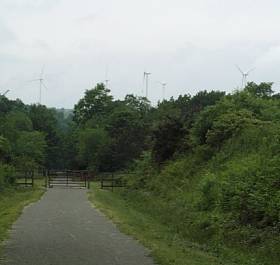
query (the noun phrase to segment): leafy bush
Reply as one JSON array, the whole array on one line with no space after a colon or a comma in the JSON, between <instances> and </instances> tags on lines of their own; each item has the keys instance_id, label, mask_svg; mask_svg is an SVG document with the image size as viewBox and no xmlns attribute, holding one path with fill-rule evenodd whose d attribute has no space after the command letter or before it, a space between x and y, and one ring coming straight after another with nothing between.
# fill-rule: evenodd
<instances>
[{"instance_id":1,"label":"leafy bush","mask_svg":"<svg viewBox=\"0 0 280 265\"><path fill-rule=\"evenodd\" d=\"M98 129L85 129L81 131L79 131L78 142L78 158L80 162L80 164L86 168L90 168L90 169L95 171L99 171L102 161L102 157L104 153L105 146L107 145L109 140L108 137L107 133L104 129L100 128L96 128Z\"/></svg>"},{"instance_id":2,"label":"leafy bush","mask_svg":"<svg viewBox=\"0 0 280 265\"><path fill-rule=\"evenodd\" d=\"M29 169L34 168L43 164L45 160L45 151L47 147L47 146L44 133L36 131L32 131L34 132L21 132L15 144L16 148L15 153L16 154L15 163L19 169Z\"/></svg>"},{"instance_id":3,"label":"leafy bush","mask_svg":"<svg viewBox=\"0 0 280 265\"><path fill-rule=\"evenodd\" d=\"M3 161L7 159L10 154L11 150L10 144L8 140L5 138L1 136L0 137L0 161Z\"/></svg>"},{"instance_id":4,"label":"leafy bush","mask_svg":"<svg viewBox=\"0 0 280 265\"><path fill-rule=\"evenodd\" d=\"M1 190L8 186L14 184L16 180L15 177L15 171L13 167L8 165L2 164L0 162L0 190Z\"/></svg>"},{"instance_id":5,"label":"leafy bush","mask_svg":"<svg viewBox=\"0 0 280 265\"><path fill-rule=\"evenodd\" d=\"M140 159L135 160L134 162L130 167L130 171L133 171L133 174L126 177L126 180L128 188L133 189L144 189L149 187L151 182L156 175L157 171L155 169L153 165L152 158L152 156L150 152L143 152L143 153L140 158Z\"/></svg>"},{"instance_id":6,"label":"leafy bush","mask_svg":"<svg viewBox=\"0 0 280 265\"><path fill-rule=\"evenodd\" d=\"M186 132L183 127L183 125L180 121L173 119L169 119L166 121L161 123L155 131L154 129L153 136L153 141L154 143L152 148L152 152L153 158L156 163L160 164L172 158L175 152L179 150L183 140L186 133Z\"/></svg>"}]
</instances>

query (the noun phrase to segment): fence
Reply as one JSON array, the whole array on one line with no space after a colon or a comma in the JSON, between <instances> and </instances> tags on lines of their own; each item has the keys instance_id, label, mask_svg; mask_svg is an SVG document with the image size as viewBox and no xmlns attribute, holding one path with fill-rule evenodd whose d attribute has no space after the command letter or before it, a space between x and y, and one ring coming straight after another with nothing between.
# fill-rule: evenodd
<instances>
[{"instance_id":1,"label":"fence","mask_svg":"<svg viewBox=\"0 0 280 265\"><path fill-rule=\"evenodd\" d=\"M57 187L62 187L83 188L90 188L90 176L88 171L86 170L48 170L48 172L46 178L46 184L45 182L46 187L52 188L56 186Z\"/></svg>"},{"instance_id":2,"label":"fence","mask_svg":"<svg viewBox=\"0 0 280 265\"><path fill-rule=\"evenodd\" d=\"M109 172L105 172L107 173L101 173L98 175L100 179L101 189L110 188L113 192L114 188L125 187L126 183L125 178L124 180L124 175L128 175L127 174L115 173Z\"/></svg>"},{"instance_id":3,"label":"fence","mask_svg":"<svg viewBox=\"0 0 280 265\"><path fill-rule=\"evenodd\" d=\"M32 170L23 171L17 170L15 175L16 179L16 183L18 186L33 187L34 185L34 171Z\"/></svg>"}]
</instances>

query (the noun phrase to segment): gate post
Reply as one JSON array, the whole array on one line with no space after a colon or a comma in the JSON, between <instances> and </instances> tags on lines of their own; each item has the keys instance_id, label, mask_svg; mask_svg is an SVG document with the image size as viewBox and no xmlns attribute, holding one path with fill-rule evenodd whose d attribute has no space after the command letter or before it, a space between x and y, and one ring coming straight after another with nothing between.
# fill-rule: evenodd
<instances>
[{"instance_id":1,"label":"gate post","mask_svg":"<svg viewBox=\"0 0 280 265\"><path fill-rule=\"evenodd\" d=\"M114 173L112 171L112 180L111 184L112 188L111 186L112 189L112 193L114 189Z\"/></svg>"},{"instance_id":2,"label":"gate post","mask_svg":"<svg viewBox=\"0 0 280 265\"><path fill-rule=\"evenodd\" d=\"M84 183L86 189L87 187L87 176L86 172L81 172L81 174L80 178L84 178Z\"/></svg>"},{"instance_id":3,"label":"gate post","mask_svg":"<svg viewBox=\"0 0 280 265\"><path fill-rule=\"evenodd\" d=\"M25 171L25 187L27 187L27 171Z\"/></svg>"},{"instance_id":4,"label":"gate post","mask_svg":"<svg viewBox=\"0 0 280 265\"><path fill-rule=\"evenodd\" d=\"M33 169L31 174L33 175L31 175L32 181L32 187L34 187L34 171Z\"/></svg>"},{"instance_id":5,"label":"gate post","mask_svg":"<svg viewBox=\"0 0 280 265\"><path fill-rule=\"evenodd\" d=\"M51 183L50 185L51 181L51 177L50 170L48 170L48 187L51 188Z\"/></svg>"},{"instance_id":6,"label":"gate post","mask_svg":"<svg viewBox=\"0 0 280 265\"><path fill-rule=\"evenodd\" d=\"M101 189L103 189L103 175L101 173Z\"/></svg>"},{"instance_id":7,"label":"gate post","mask_svg":"<svg viewBox=\"0 0 280 265\"><path fill-rule=\"evenodd\" d=\"M88 170L86 174L87 184L87 188L90 189L90 179L91 181L89 172Z\"/></svg>"},{"instance_id":8,"label":"gate post","mask_svg":"<svg viewBox=\"0 0 280 265\"><path fill-rule=\"evenodd\" d=\"M45 168L44 172L45 182L45 188L49 187L48 186L48 172Z\"/></svg>"}]
</instances>

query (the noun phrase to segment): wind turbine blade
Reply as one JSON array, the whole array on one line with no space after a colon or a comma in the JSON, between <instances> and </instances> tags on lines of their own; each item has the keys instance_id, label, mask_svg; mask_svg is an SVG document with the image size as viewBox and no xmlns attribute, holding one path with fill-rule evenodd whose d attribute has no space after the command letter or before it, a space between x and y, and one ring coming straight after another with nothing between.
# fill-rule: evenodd
<instances>
[{"instance_id":1,"label":"wind turbine blade","mask_svg":"<svg viewBox=\"0 0 280 265\"><path fill-rule=\"evenodd\" d=\"M41 74L40 77L42 78L44 73L45 67L45 66L44 64L41 70Z\"/></svg>"},{"instance_id":2,"label":"wind turbine blade","mask_svg":"<svg viewBox=\"0 0 280 265\"><path fill-rule=\"evenodd\" d=\"M3 95L4 96L8 95L7 94L8 92L9 94L10 90L6 90Z\"/></svg>"},{"instance_id":3,"label":"wind turbine blade","mask_svg":"<svg viewBox=\"0 0 280 265\"><path fill-rule=\"evenodd\" d=\"M31 82L40 81L40 79L35 79L26 81L27 82Z\"/></svg>"},{"instance_id":4,"label":"wind turbine blade","mask_svg":"<svg viewBox=\"0 0 280 265\"><path fill-rule=\"evenodd\" d=\"M142 87L141 91L142 95L144 92L145 80L146 76L146 72L144 71L142 83Z\"/></svg>"},{"instance_id":5,"label":"wind turbine blade","mask_svg":"<svg viewBox=\"0 0 280 265\"><path fill-rule=\"evenodd\" d=\"M247 71L246 75L247 75L251 72L255 70L256 68L255 67L253 68L248 71Z\"/></svg>"},{"instance_id":6,"label":"wind turbine blade","mask_svg":"<svg viewBox=\"0 0 280 265\"><path fill-rule=\"evenodd\" d=\"M48 89L48 87L43 83L45 82L42 82L42 86L46 89Z\"/></svg>"},{"instance_id":7,"label":"wind turbine blade","mask_svg":"<svg viewBox=\"0 0 280 265\"><path fill-rule=\"evenodd\" d=\"M238 65L236 65L236 67L240 72L243 76L244 74L244 73Z\"/></svg>"}]
</instances>

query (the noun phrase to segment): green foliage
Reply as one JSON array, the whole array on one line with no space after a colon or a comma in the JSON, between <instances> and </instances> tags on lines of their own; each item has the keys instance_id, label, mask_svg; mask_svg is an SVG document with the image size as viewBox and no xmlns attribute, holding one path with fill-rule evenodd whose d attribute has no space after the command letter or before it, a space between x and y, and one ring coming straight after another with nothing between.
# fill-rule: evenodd
<instances>
[{"instance_id":1,"label":"green foliage","mask_svg":"<svg viewBox=\"0 0 280 265\"><path fill-rule=\"evenodd\" d=\"M0 162L6 160L10 154L11 150L9 142L7 139L1 136L0 137Z\"/></svg>"},{"instance_id":2,"label":"green foliage","mask_svg":"<svg viewBox=\"0 0 280 265\"><path fill-rule=\"evenodd\" d=\"M7 113L4 118L3 122L0 129L4 137L8 138L12 143L18 136L19 132L24 131L30 131L33 129L32 124L32 122L25 112L13 111L8 113Z\"/></svg>"},{"instance_id":3,"label":"green foliage","mask_svg":"<svg viewBox=\"0 0 280 265\"><path fill-rule=\"evenodd\" d=\"M24 106L23 102L18 99L14 101L13 100L9 100L8 98L4 96L0 96L0 116L3 115L4 115L12 111L25 111L26 109L25 104Z\"/></svg>"},{"instance_id":4,"label":"green foliage","mask_svg":"<svg viewBox=\"0 0 280 265\"><path fill-rule=\"evenodd\" d=\"M135 160L133 164L129 167L130 171L134 171L132 175L127 175L125 179L127 184L131 189L139 189L139 188L143 189L144 187L148 187L151 182L156 175L157 171L153 166L153 162L151 153L149 152L143 152L140 158Z\"/></svg>"},{"instance_id":5,"label":"green foliage","mask_svg":"<svg viewBox=\"0 0 280 265\"><path fill-rule=\"evenodd\" d=\"M109 139L107 133L104 129L99 128L97 129L86 129L79 132L78 140L79 138L78 147L78 158L81 164L85 167L95 171L99 171L101 166L103 157L102 157L105 150L104 149L108 143Z\"/></svg>"},{"instance_id":6,"label":"green foliage","mask_svg":"<svg viewBox=\"0 0 280 265\"><path fill-rule=\"evenodd\" d=\"M4 189L6 187L15 183L15 172L13 167L11 166L0 163L0 191Z\"/></svg>"},{"instance_id":7,"label":"green foliage","mask_svg":"<svg viewBox=\"0 0 280 265\"><path fill-rule=\"evenodd\" d=\"M135 111L141 113L141 116L144 116L148 114L151 109L151 106L149 100L144 97L139 97L132 95L134 94L128 94L130 95L126 95L124 100L124 104Z\"/></svg>"},{"instance_id":8,"label":"green foliage","mask_svg":"<svg viewBox=\"0 0 280 265\"><path fill-rule=\"evenodd\" d=\"M245 127L257 121L253 119L252 113L248 112L249 111L241 110L243 111L239 111L228 113L223 114L214 120L213 123L206 133L206 143L211 146L214 147L219 147L227 140L238 135L241 130Z\"/></svg>"},{"instance_id":9,"label":"green foliage","mask_svg":"<svg viewBox=\"0 0 280 265\"><path fill-rule=\"evenodd\" d=\"M46 150L46 160L44 165L48 168L59 168L62 163L62 159L61 156L63 148L63 139L62 141L63 133L61 136L59 133L59 127L58 122L55 117L56 113L53 109L49 109L45 106L41 105L31 105L29 109L29 115L32 121L34 130L44 133L47 145Z\"/></svg>"},{"instance_id":10,"label":"green foliage","mask_svg":"<svg viewBox=\"0 0 280 265\"><path fill-rule=\"evenodd\" d=\"M147 129L143 120L139 112L132 110L129 108L118 108L110 115L106 129L111 139L109 149L110 149L112 168L114 170L121 169L128 165L131 161L139 156L143 150L145 146L145 142Z\"/></svg>"},{"instance_id":11,"label":"green foliage","mask_svg":"<svg viewBox=\"0 0 280 265\"><path fill-rule=\"evenodd\" d=\"M253 82L249 82L244 90L255 96L263 98L270 97L271 97L274 92L272 89L272 87L273 83L260 83L258 86L257 84Z\"/></svg>"},{"instance_id":12,"label":"green foliage","mask_svg":"<svg viewBox=\"0 0 280 265\"><path fill-rule=\"evenodd\" d=\"M198 103L191 108L190 102L196 102L192 97L181 101L184 108L176 108L177 101L172 99L158 106L158 112L167 109L166 116L160 114L161 122L157 121L156 110L152 113L155 118L153 122L154 129L157 133L150 146L153 151L153 157L146 155L135 161L133 170L135 174L129 176L127 190L132 193L131 197L135 196L142 191L147 201L153 201L157 197L157 205L150 203L139 204L143 212L157 218L162 223L167 224L185 239L204 246L210 251L232 260L237 264L279 264L280 246L278 242L280 223L279 192L280 108L280 102L278 97L272 97L271 83L254 84L250 82L244 91L239 91L212 101L207 107L200 108ZM172 120L168 114L168 110L182 125L176 128L169 125L168 121ZM157 168L154 163L157 159L156 153L160 157L166 157L164 166ZM183 133L179 136L181 128Z\"/></svg>"},{"instance_id":13,"label":"green foliage","mask_svg":"<svg viewBox=\"0 0 280 265\"><path fill-rule=\"evenodd\" d=\"M153 131L153 144L152 151L154 160L157 164L161 164L169 159L173 156L175 152L179 150L182 144L182 140L183 140L186 133L181 122L177 120L172 120L170 119L159 125L157 129Z\"/></svg>"},{"instance_id":14,"label":"green foliage","mask_svg":"<svg viewBox=\"0 0 280 265\"><path fill-rule=\"evenodd\" d=\"M215 91L202 91L193 96L184 95L159 102L156 107L152 107L146 98L128 95L122 100L114 100L103 84L99 84L94 88L85 92L85 96L75 106L73 120L65 118L64 111L57 112L40 105L25 106L19 101L10 101L6 98L0 97L0 159L2 163L14 164L18 167L35 167L42 165L54 168L62 167L87 168L97 171L130 171L134 173L126 176L127 190L120 196L128 201L140 197L136 205L146 214L152 216L161 224L166 225L179 237L219 256L230 257L235 264L279 264L280 244L276 244L280 229L279 161L280 139L280 95L273 95L272 83L255 84L251 81L244 90L227 95L223 92ZM6 178L2 177L2 186L6 184Z\"/></svg>"},{"instance_id":15,"label":"green foliage","mask_svg":"<svg viewBox=\"0 0 280 265\"><path fill-rule=\"evenodd\" d=\"M95 88L90 90L86 90L84 98L83 98L75 105L74 112L74 120L79 124L83 124L90 119L94 118L95 122L97 123L101 122L104 116L105 115L110 111L110 107L112 102L113 97L109 94L110 90L106 88L104 84L100 83L102 84L98 84Z\"/></svg>"},{"instance_id":16,"label":"green foliage","mask_svg":"<svg viewBox=\"0 0 280 265\"><path fill-rule=\"evenodd\" d=\"M32 132L22 132L16 142L16 152L15 150L16 159L15 159L17 167L21 168L22 169L29 169L38 167L39 165L43 165L45 160L45 152L47 145L46 143L44 134L40 132L36 131Z\"/></svg>"}]
</instances>

